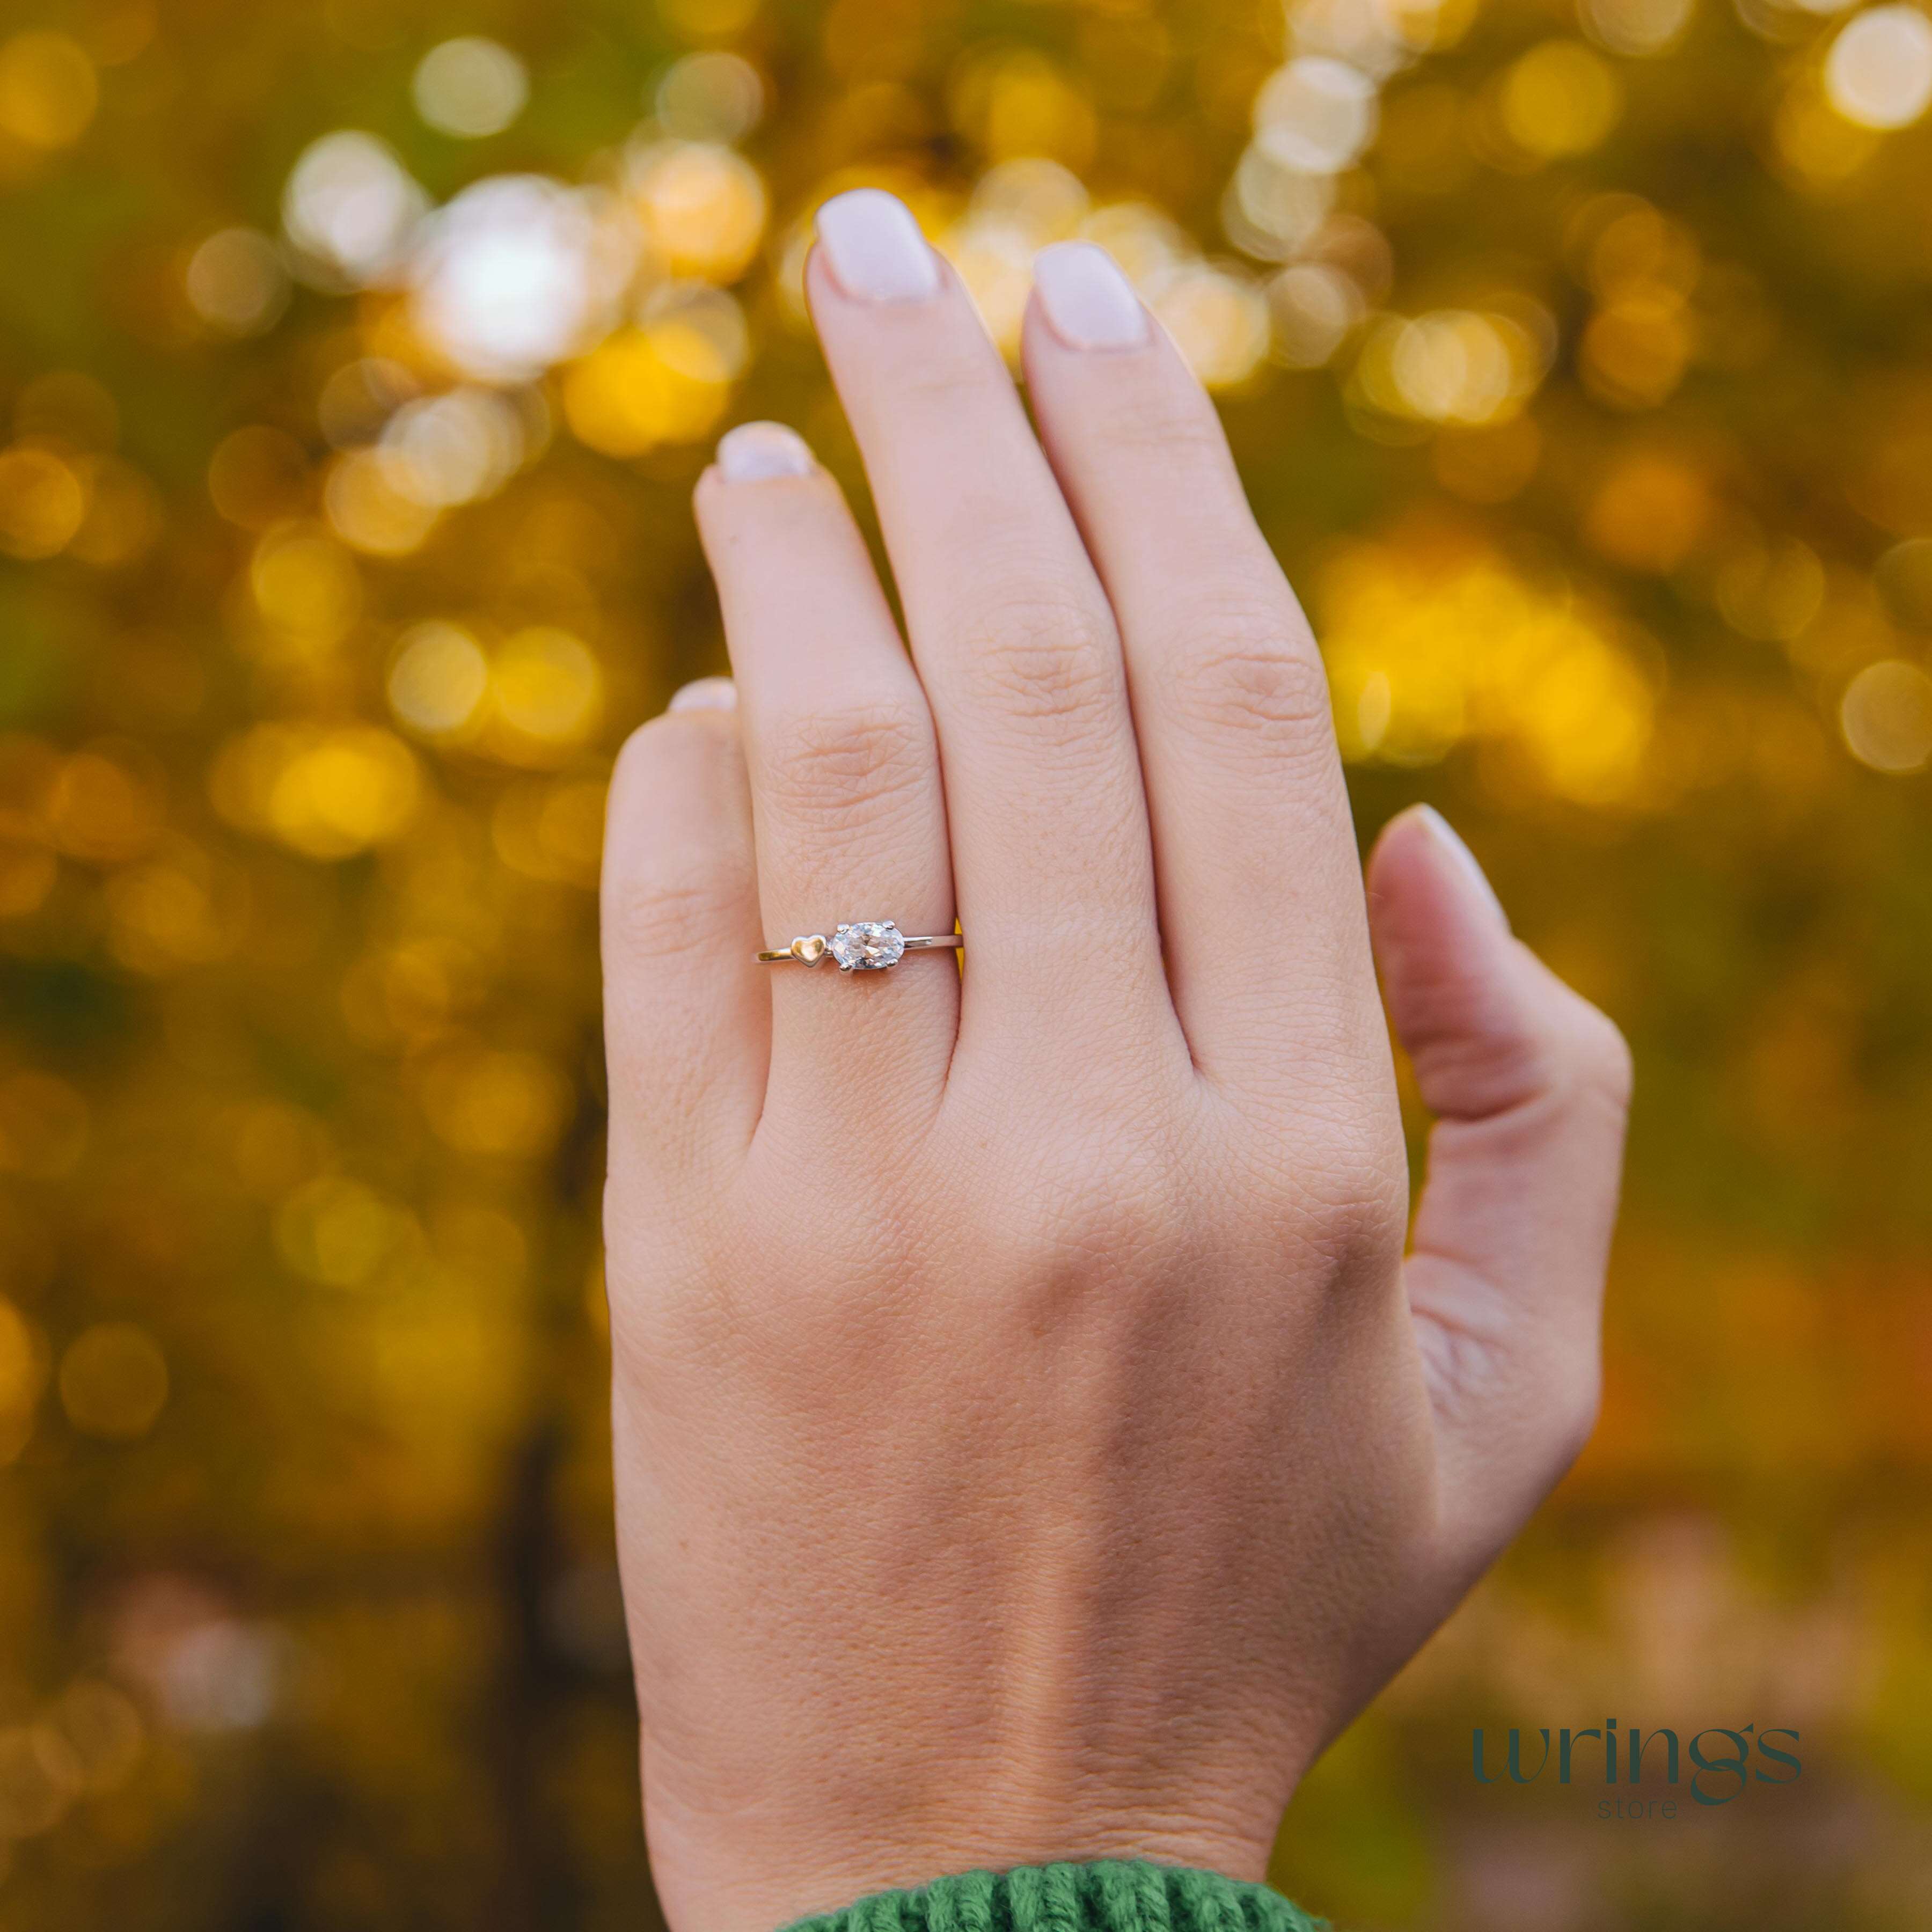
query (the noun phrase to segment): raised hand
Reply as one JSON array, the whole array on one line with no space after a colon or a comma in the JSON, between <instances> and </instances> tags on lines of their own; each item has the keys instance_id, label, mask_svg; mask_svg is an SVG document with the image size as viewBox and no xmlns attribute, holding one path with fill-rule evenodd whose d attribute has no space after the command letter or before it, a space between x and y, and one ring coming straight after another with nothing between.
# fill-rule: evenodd
<instances>
[{"instance_id":1,"label":"raised hand","mask_svg":"<svg viewBox=\"0 0 1932 1932\"><path fill-rule=\"evenodd\" d=\"M1598 1316L1629 1076L1616 1030L1515 942L1473 859L1432 813L1395 820L1362 879L1316 647L1250 514L1208 399L1102 253L1067 244L1041 257L1024 347L1038 438L963 289L897 201L864 190L826 204L807 278L814 320L864 457L909 632L910 657L840 493L795 435L769 424L733 431L697 494L734 674L692 688L626 747L612 793L604 908L612 1120L607 1215L620 1542L640 1706L646 1824L660 1892L676 1927L758 1932L876 1890L980 1866L1136 1855L1259 1877L1284 1806L1311 1760L1443 1617L1570 1462L1595 1414ZM965 952L914 951L884 970L755 957L862 920L939 938L958 920ZM1407 1260L1408 1176L1370 932L1394 1023L1438 1122Z\"/></svg>"}]
</instances>

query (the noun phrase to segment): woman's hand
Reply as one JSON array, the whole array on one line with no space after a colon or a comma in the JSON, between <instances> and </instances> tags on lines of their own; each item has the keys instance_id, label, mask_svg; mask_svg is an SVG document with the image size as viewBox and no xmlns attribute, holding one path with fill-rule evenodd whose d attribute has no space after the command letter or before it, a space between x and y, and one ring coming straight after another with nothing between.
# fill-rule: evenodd
<instances>
[{"instance_id":1,"label":"woman's hand","mask_svg":"<svg viewBox=\"0 0 1932 1932\"><path fill-rule=\"evenodd\" d=\"M755 1932L878 1889L976 1867L1136 1854L1259 1877L1286 1800L1308 1763L1444 1616L1572 1460L1595 1414L1598 1314L1629 1077L1617 1031L1516 943L1472 859L1433 814L1407 813L1382 838L1364 891L1317 650L1244 499L1210 403L1103 254L1071 244L1042 258L1024 351L1039 440L962 286L890 197L865 190L826 205L807 278L814 317L866 463L911 638L910 659L840 493L794 436L768 424L733 432L697 494L736 679L697 687L626 747L612 796L604 910L612 1116L607 1213L620 1537L641 1713L646 1813L655 1873L674 1925ZM967 946L868 974L754 962L755 950L862 918L944 934L958 916ZM1408 1259L1406 1167L1370 929L1394 1022L1438 1123Z\"/></svg>"}]
</instances>

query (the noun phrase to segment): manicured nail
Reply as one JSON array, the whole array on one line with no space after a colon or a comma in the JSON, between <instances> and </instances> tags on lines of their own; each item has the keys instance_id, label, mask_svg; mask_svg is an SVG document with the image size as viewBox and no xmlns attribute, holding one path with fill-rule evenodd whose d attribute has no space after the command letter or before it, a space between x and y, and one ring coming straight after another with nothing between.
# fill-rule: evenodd
<instances>
[{"instance_id":1,"label":"manicured nail","mask_svg":"<svg viewBox=\"0 0 1932 1932\"><path fill-rule=\"evenodd\" d=\"M709 676L687 683L674 693L667 707L671 712L707 710L735 711L738 700L734 682L726 676Z\"/></svg>"},{"instance_id":2,"label":"manicured nail","mask_svg":"<svg viewBox=\"0 0 1932 1932\"><path fill-rule=\"evenodd\" d=\"M754 422L735 427L721 439L716 450L716 462L724 479L734 483L810 476L817 466L809 446L794 430L774 422Z\"/></svg>"},{"instance_id":3,"label":"manicured nail","mask_svg":"<svg viewBox=\"0 0 1932 1932\"><path fill-rule=\"evenodd\" d=\"M897 197L876 188L860 188L832 197L818 209L816 231L833 276L847 295L860 301L888 302L924 299L936 293L940 284L936 260L910 209Z\"/></svg>"},{"instance_id":4,"label":"manicured nail","mask_svg":"<svg viewBox=\"0 0 1932 1932\"><path fill-rule=\"evenodd\" d=\"M1437 810L1425 803L1417 808L1418 814L1441 847L1452 857L1478 889L1507 931L1510 926L1508 915L1488 878L1468 846Z\"/></svg>"},{"instance_id":5,"label":"manicured nail","mask_svg":"<svg viewBox=\"0 0 1932 1932\"><path fill-rule=\"evenodd\" d=\"M1091 242L1070 242L1054 244L1041 250L1034 259L1034 279L1048 323L1064 344L1076 350L1115 349L1139 346L1148 340L1147 319L1142 304L1125 274L1106 250Z\"/></svg>"}]
</instances>

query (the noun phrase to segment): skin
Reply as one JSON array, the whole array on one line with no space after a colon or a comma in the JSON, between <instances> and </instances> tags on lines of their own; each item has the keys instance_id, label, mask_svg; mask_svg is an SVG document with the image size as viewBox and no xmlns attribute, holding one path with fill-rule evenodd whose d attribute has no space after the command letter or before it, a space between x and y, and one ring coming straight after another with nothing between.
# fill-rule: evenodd
<instances>
[{"instance_id":1,"label":"skin","mask_svg":"<svg viewBox=\"0 0 1932 1932\"><path fill-rule=\"evenodd\" d=\"M634 735L611 793L604 906L612 1120L607 1210L619 1535L640 1704L646 1828L657 1885L674 1927L752 1932L946 1872L1068 1858L1141 1856L1261 1878L1282 1811L1306 1767L1448 1613L1574 1458L1596 1414L1600 1306L1630 1078L1617 1030L1516 942L1467 851L1429 814L1404 814L1360 866L1317 652L1294 598L1251 518L1211 405L1160 331L1132 349L1083 350L1058 338L1036 293L1025 324L1024 369L1039 435L950 271L928 299L868 304L842 290L820 249L807 271L813 318L864 457L908 623L909 656L837 486L824 474L700 482L696 510L723 605L736 692L712 686ZM755 963L754 950L863 916L945 933L958 916L970 947L867 975ZM1391 1021L1437 1120L1414 1228L1388 1031Z\"/></svg>"}]
</instances>

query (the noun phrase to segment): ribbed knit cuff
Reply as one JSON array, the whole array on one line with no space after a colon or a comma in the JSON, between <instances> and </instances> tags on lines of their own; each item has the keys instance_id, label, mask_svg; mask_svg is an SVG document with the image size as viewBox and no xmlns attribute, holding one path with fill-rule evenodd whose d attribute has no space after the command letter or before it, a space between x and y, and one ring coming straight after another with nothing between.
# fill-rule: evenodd
<instances>
[{"instance_id":1,"label":"ribbed knit cuff","mask_svg":"<svg viewBox=\"0 0 1932 1932\"><path fill-rule=\"evenodd\" d=\"M981 1871L941 1878L921 1888L874 1894L839 1910L799 1921L784 1932L1327 1932L1326 1922L1312 1919L1282 1896L1262 1886L1233 1880L1205 1871L1146 1863L1111 1862L1059 1864L994 1873Z\"/></svg>"}]
</instances>

